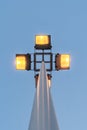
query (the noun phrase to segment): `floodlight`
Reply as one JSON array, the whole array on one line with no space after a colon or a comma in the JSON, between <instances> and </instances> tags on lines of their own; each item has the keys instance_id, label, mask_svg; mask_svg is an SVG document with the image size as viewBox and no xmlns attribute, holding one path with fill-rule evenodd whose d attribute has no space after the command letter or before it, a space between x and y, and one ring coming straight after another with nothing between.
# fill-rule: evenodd
<instances>
[{"instance_id":1,"label":"floodlight","mask_svg":"<svg viewBox=\"0 0 87 130\"><path fill-rule=\"evenodd\" d=\"M36 35L35 38L35 49L43 49L41 50L46 49L51 49L51 35Z\"/></svg>"},{"instance_id":2,"label":"floodlight","mask_svg":"<svg viewBox=\"0 0 87 130\"><path fill-rule=\"evenodd\" d=\"M16 69L19 70L30 70L31 68L31 55L29 54L16 54Z\"/></svg>"},{"instance_id":3,"label":"floodlight","mask_svg":"<svg viewBox=\"0 0 87 130\"><path fill-rule=\"evenodd\" d=\"M70 69L70 55L68 54L56 54L55 59L55 69L58 70L65 70Z\"/></svg>"}]
</instances>

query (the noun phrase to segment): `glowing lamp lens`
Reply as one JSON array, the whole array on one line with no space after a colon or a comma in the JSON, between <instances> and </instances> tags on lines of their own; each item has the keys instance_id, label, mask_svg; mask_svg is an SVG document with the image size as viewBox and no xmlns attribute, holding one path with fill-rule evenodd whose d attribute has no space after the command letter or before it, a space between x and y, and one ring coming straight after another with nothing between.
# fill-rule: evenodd
<instances>
[{"instance_id":1,"label":"glowing lamp lens","mask_svg":"<svg viewBox=\"0 0 87 130\"><path fill-rule=\"evenodd\" d=\"M49 44L49 37L46 35L41 36L43 35L37 35L36 38L36 44L39 45L44 45L47 44L45 45Z\"/></svg>"},{"instance_id":2,"label":"glowing lamp lens","mask_svg":"<svg viewBox=\"0 0 87 130\"><path fill-rule=\"evenodd\" d=\"M49 44L51 44L50 40L51 38L50 37L52 36L48 35L36 35L35 40L35 48L38 49L51 49L51 45Z\"/></svg>"},{"instance_id":3,"label":"glowing lamp lens","mask_svg":"<svg viewBox=\"0 0 87 130\"><path fill-rule=\"evenodd\" d=\"M66 54L60 54L62 55L58 54L56 56L56 70L61 70L59 69L65 70L70 68L70 55Z\"/></svg>"},{"instance_id":4,"label":"glowing lamp lens","mask_svg":"<svg viewBox=\"0 0 87 130\"><path fill-rule=\"evenodd\" d=\"M26 54L16 54L16 69L19 70L30 70L31 64L31 59L29 54L24 55Z\"/></svg>"},{"instance_id":5,"label":"glowing lamp lens","mask_svg":"<svg viewBox=\"0 0 87 130\"><path fill-rule=\"evenodd\" d=\"M60 58L60 62L61 68L65 69L63 68L67 69L70 68L70 55L64 54L66 55L61 55Z\"/></svg>"},{"instance_id":6,"label":"glowing lamp lens","mask_svg":"<svg viewBox=\"0 0 87 130\"><path fill-rule=\"evenodd\" d=\"M16 69L19 70L19 69L24 70L26 69L26 57L24 56L17 56L16 59Z\"/></svg>"}]
</instances>

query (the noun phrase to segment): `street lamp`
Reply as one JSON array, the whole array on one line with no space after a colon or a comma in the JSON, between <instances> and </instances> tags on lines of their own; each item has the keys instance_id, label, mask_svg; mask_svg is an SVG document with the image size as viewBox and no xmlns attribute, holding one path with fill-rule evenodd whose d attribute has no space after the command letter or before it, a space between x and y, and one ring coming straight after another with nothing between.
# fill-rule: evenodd
<instances>
[{"instance_id":1,"label":"street lamp","mask_svg":"<svg viewBox=\"0 0 87 130\"><path fill-rule=\"evenodd\" d=\"M19 70L34 70L35 74L35 84L36 84L35 86L37 87L38 78L39 74L38 72L40 71L40 66L37 64L41 64L43 60L43 62L48 66L46 66L47 76L48 86L50 86L52 76L51 73L54 70L65 70L70 69L70 55L68 54L62 54L56 53L58 54L53 54L51 50L52 46L51 45L51 35L36 35L35 38L35 47L34 45L35 50L33 54L29 54L30 53L26 54L16 54L16 69ZM32 57L31 55L32 55L34 56ZM54 66L52 65L55 64Z\"/></svg>"},{"instance_id":2,"label":"street lamp","mask_svg":"<svg viewBox=\"0 0 87 130\"><path fill-rule=\"evenodd\" d=\"M55 69L58 70L65 70L70 69L70 55L68 54L56 54L55 59Z\"/></svg>"},{"instance_id":3,"label":"street lamp","mask_svg":"<svg viewBox=\"0 0 87 130\"><path fill-rule=\"evenodd\" d=\"M35 49L43 49L41 50L46 49L51 49L51 35L36 35L35 38Z\"/></svg>"},{"instance_id":4,"label":"street lamp","mask_svg":"<svg viewBox=\"0 0 87 130\"><path fill-rule=\"evenodd\" d=\"M31 55L29 54L16 54L16 69L19 70L30 70L31 68Z\"/></svg>"}]
</instances>

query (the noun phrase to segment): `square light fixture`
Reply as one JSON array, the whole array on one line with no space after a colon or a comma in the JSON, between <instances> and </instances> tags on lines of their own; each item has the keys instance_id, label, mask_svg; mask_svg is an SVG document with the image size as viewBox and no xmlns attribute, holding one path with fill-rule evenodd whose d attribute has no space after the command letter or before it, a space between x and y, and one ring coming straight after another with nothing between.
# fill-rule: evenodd
<instances>
[{"instance_id":1,"label":"square light fixture","mask_svg":"<svg viewBox=\"0 0 87 130\"><path fill-rule=\"evenodd\" d=\"M31 55L29 54L16 54L16 69L19 70L30 70L31 68Z\"/></svg>"},{"instance_id":2,"label":"square light fixture","mask_svg":"<svg viewBox=\"0 0 87 130\"><path fill-rule=\"evenodd\" d=\"M55 59L55 69L58 70L65 70L70 69L70 55L68 54L56 54Z\"/></svg>"},{"instance_id":3,"label":"square light fixture","mask_svg":"<svg viewBox=\"0 0 87 130\"><path fill-rule=\"evenodd\" d=\"M35 38L35 49L43 49L41 50L46 49L51 49L51 35L36 35Z\"/></svg>"}]
</instances>

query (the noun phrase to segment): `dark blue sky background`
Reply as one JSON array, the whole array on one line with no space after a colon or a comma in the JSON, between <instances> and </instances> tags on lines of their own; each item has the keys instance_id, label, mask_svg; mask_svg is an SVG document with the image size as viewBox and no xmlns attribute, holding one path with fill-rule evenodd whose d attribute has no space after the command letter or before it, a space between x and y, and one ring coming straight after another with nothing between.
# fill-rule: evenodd
<instances>
[{"instance_id":1,"label":"dark blue sky background","mask_svg":"<svg viewBox=\"0 0 87 130\"><path fill-rule=\"evenodd\" d=\"M87 129L87 57L86 59L87 53L87 0L72 0L74 1L66 0L34 0L31 1L27 0L4 0L0 2L0 130L27 130L28 128L31 113L33 102L35 91L34 77L34 73L30 71L31 72L23 71L19 71L15 70L15 66L14 62L16 53L34 53L34 43L36 34L44 33L52 35L52 43L53 49L52 49L54 53L67 53L71 54L71 68L69 71L65 71L53 72L52 82L52 86L51 90L55 109L57 117L60 130L78 130Z\"/></svg>"}]
</instances>

